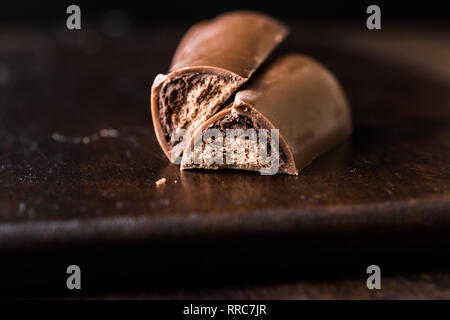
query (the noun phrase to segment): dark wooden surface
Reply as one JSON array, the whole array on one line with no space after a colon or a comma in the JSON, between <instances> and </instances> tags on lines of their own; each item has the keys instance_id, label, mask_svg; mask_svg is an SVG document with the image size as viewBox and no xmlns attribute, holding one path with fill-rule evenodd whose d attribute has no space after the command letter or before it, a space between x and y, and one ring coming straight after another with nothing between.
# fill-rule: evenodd
<instances>
[{"instance_id":1,"label":"dark wooden surface","mask_svg":"<svg viewBox=\"0 0 450 320\"><path fill-rule=\"evenodd\" d=\"M240 172L180 172L177 166L169 164L156 140L149 115L149 90L155 74L166 71L173 51L186 26L161 26L146 30L135 30L120 38L109 38L95 30L72 32L65 30L25 30L5 29L0 32L0 214L1 287L13 289L19 295L34 294L43 288L51 294L65 285L65 265L80 264L89 289L97 291L138 286L143 293L156 282L162 288L166 282L203 281L208 283L234 281L237 287L245 279L293 281L282 294L272 291L274 296L288 298L309 297L300 291L296 294L295 276L321 272L339 274L340 279L348 274L363 274L368 264L378 264L389 269L421 271L447 268L450 250L450 87L446 72L437 72L436 63L447 69L450 57L445 55L447 47L436 42L427 51L448 58L434 63L399 62L394 45L378 42L394 32L388 28L377 35L361 29L322 28L292 24L292 35L276 54L292 51L310 54L334 71L347 93L353 110L355 131L351 139L315 161L298 176L264 176ZM317 284L315 297L326 297L342 283L346 290L352 290L352 279L342 282L328 278ZM448 294L448 277L445 271L436 275L439 283L431 295ZM378 48L391 47L387 55L366 45L364 40ZM271 293L263 294L256 287L254 297L270 298ZM157 188L155 181L164 177L168 182ZM384 297L402 298L401 294L391 293ZM401 40L409 30L395 33ZM450 34L440 30L444 40ZM109 282L112 273L118 282ZM404 55L404 46L396 49ZM361 297L369 297L361 288Z\"/></svg>"},{"instance_id":2,"label":"dark wooden surface","mask_svg":"<svg viewBox=\"0 0 450 320\"><path fill-rule=\"evenodd\" d=\"M450 299L450 274L441 272L417 273L383 276L382 286L381 290L368 290L363 277L324 277L320 279L298 279L287 281L282 281L263 283L198 287L182 287L166 289L149 289L138 292L115 292L98 296L88 296L88 298L119 299L244 299L285 299L289 300L298 299L304 300L311 299L323 299L327 300L334 299L355 299L362 300L393 299Z\"/></svg>"}]
</instances>

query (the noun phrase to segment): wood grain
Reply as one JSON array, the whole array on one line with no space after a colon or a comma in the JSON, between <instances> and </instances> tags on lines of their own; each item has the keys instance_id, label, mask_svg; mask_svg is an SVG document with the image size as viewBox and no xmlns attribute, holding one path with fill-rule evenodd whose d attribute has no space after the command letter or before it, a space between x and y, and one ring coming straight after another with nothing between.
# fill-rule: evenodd
<instances>
[{"instance_id":1,"label":"wood grain","mask_svg":"<svg viewBox=\"0 0 450 320\"><path fill-rule=\"evenodd\" d=\"M307 28L292 23L291 37L277 53L296 51L311 55L335 72L347 92L353 111L355 130L351 139L315 161L298 176L268 176L238 172L182 172L167 161L156 140L149 115L149 89L155 75L166 70L178 40L187 26L158 27L136 30L120 38L111 39L92 29L75 32L60 30L4 30L0 32L0 248L3 256L0 279L9 288L27 287L31 282L38 286L60 285L54 274L70 261L84 263L98 278L91 277L93 286L107 265L125 280L134 274L137 279L148 272L162 277L180 272L185 276L202 272L216 276L237 273L297 272L298 268L357 266L359 271L367 263L442 265L449 260L450 236L450 90L448 83L425 72L389 60L377 59L358 50L319 39L332 38L333 29ZM168 181L157 188L155 181L164 177Z\"/></svg>"}]
</instances>

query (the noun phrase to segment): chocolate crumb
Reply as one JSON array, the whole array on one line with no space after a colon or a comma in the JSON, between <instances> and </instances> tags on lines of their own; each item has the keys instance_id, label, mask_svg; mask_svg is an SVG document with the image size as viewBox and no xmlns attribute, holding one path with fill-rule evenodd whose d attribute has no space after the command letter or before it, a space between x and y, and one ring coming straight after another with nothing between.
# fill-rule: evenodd
<instances>
[{"instance_id":1,"label":"chocolate crumb","mask_svg":"<svg viewBox=\"0 0 450 320\"><path fill-rule=\"evenodd\" d=\"M165 184L167 180L165 179L167 178L162 178L160 179L155 182L157 187L161 186L159 185Z\"/></svg>"}]
</instances>

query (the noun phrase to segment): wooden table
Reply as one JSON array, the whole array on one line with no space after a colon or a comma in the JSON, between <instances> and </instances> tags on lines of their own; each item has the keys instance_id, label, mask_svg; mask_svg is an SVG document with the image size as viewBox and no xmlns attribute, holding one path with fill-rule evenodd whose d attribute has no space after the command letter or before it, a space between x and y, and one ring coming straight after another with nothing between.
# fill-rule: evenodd
<instances>
[{"instance_id":1,"label":"wooden table","mask_svg":"<svg viewBox=\"0 0 450 320\"><path fill-rule=\"evenodd\" d=\"M6 28L0 31L0 268L0 286L16 295L73 294L65 289L66 267L74 263L82 268L84 289L77 295L127 297L362 298L449 297L450 225L450 74L449 29L407 28L385 25L382 31L370 32L362 27L302 25L291 23L291 36L276 54L294 51L311 55L331 69L345 88L352 106L355 130L351 139L315 161L298 176L263 176L241 172L182 172L167 161L156 140L149 113L149 90L155 74L166 71L174 48L187 26L156 26L150 29L136 29L119 38L109 38L93 28L74 32L63 29L20 30ZM378 264L386 276L387 290L371 294L365 287L366 266ZM154 182L164 177L168 182L158 188Z\"/></svg>"}]
</instances>

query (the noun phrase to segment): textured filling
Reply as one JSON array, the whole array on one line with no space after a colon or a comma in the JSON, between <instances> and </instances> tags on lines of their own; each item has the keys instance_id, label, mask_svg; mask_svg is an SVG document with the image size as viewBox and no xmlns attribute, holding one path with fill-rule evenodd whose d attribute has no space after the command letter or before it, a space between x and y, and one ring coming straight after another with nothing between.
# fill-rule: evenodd
<instances>
[{"instance_id":1,"label":"textured filling","mask_svg":"<svg viewBox=\"0 0 450 320\"><path fill-rule=\"evenodd\" d=\"M177 138L172 140L172 133L179 132L183 129L191 133L218 110L229 96L240 86L243 81L239 78L231 75L226 77L222 75L193 72L182 74L180 77L166 81L160 91L159 100L159 115L165 139L169 146L173 147L182 141Z\"/></svg>"},{"instance_id":2,"label":"textured filling","mask_svg":"<svg viewBox=\"0 0 450 320\"><path fill-rule=\"evenodd\" d=\"M186 168L218 169L233 169L257 171L263 168L268 168L271 166L270 159L272 153L270 141L271 141L271 130L265 130L267 137L266 143L261 143L260 137L261 131L258 129L265 129L256 121L252 117L233 111L211 124L208 128L204 129L203 138L197 141L191 157L183 159ZM285 153L276 151L275 156L279 155L279 172L286 172L287 157ZM215 129L219 131L221 135L220 141L214 136L207 136L205 133L210 129ZM234 129L235 131L227 137L227 130Z\"/></svg>"}]
</instances>

